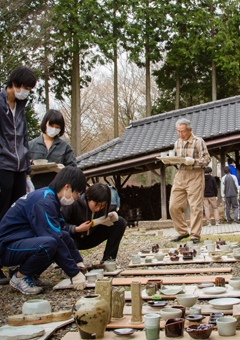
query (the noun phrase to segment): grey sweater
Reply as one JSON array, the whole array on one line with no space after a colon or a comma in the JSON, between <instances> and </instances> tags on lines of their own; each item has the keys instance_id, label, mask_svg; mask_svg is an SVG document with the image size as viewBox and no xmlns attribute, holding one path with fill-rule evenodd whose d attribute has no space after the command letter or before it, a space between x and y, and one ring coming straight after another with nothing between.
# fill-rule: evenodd
<instances>
[{"instance_id":1,"label":"grey sweater","mask_svg":"<svg viewBox=\"0 0 240 340\"><path fill-rule=\"evenodd\" d=\"M221 180L221 196L224 197L237 197L239 194L239 188L236 176L230 174L226 174L228 175L223 176Z\"/></svg>"}]
</instances>

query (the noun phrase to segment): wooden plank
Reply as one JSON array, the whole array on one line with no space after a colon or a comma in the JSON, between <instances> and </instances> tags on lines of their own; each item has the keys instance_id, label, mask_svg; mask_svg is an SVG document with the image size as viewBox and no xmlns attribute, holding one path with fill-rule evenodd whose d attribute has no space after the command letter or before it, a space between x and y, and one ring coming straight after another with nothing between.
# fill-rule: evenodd
<instances>
[{"instance_id":1,"label":"wooden plank","mask_svg":"<svg viewBox=\"0 0 240 340\"><path fill-rule=\"evenodd\" d=\"M79 334L78 332L69 332L61 339L64 340L78 340L80 339ZM146 336L144 331L140 332L136 332L131 335L131 339L138 340L146 340ZM109 340L116 339L116 336L114 332L105 332L104 337L101 339L105 340ZM217 331L212 331L210 339L213 340L221 340L227 338L225 337L220 337ZM171 338L167 338L164 331L160 331L159 339L164 340L168 340ZM240 331L236 331L236 335L229 337L233 340L239 340L240 336ZM189 340L191 339L188 333L185 330L183 337L181 337L181 340ZM128 329L129 327L133 328L133 327L128 325ZM177 338L173 338L171 339L175 339ZM121 336L117 337L120 338L120 337Z\"/></svg>"},{"instance_id":2,"label":"wooden plank","mask_svg":"<svg viewBox=\"0 0 240 340\"><path fill-rule=\"evenodd\" d=\"M187 274L208 273L229 273L233 270L232 269L231 267L224 267L220 268L195 268L169 269L163 269L165 270L159 269L143 270L139 269L133 270L126 270L121 272L120 275L124 276L137 275L168 275Z\"/></svg>"},{"instance_id":3,"label":"wooden plank","mask_svg":"<svg viewBox=\"0 0 240 340\"><path fill-rule=\"evenodd\" d=\"M157 276L159 277L154 277L154 279L161 279L163 282L163 284L192 284L208 282L215 282L215 277L217 276L191 276L175 277ZM112 284L115 285L130 285L132 281L137 281L141 283L142 284L146 284L147 282L150 278L148 276L147 278L141 277L135 277L133 278L113 278ZM232 277L232 275L221 275L221 277L224 277L226 282L230 282L229 281Z\"/></svg>"}]
</instances>

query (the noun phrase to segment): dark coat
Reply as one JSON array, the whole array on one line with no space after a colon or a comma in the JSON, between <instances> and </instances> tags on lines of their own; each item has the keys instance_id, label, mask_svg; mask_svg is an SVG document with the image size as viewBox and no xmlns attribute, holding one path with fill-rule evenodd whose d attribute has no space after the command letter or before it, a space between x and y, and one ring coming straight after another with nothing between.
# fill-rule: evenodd
<instances>
[{"instance_id":1,"label":"dark coat","mask_svg":"<svg viewBox=\"0 0 240 340\"><path fill-rule=\"evenodd\" d=\"M216 180L212 175L205 175L205 184L204 197L217 197L218 192Z\"/></svg>"}]
</instances>

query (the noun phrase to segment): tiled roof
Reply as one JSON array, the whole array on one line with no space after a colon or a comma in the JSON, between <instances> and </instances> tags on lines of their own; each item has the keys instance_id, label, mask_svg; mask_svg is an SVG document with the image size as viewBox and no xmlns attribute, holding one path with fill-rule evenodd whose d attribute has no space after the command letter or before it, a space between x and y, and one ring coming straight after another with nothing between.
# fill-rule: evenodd
<instances>
[{"instance_id":1,"label":"tiled roof","mask_svg":"<svg viewBox=\"0 0 240 340\"><path fill-rule=\"evenodd\" d=\"M136 158L145 155L172 148L178 137L175 124L179 118L184 118L189 119L192 123L193 133L197 136L201 137L205 140L213 139L218 137L236 133L240 131L240 96L233 97L173 111L149 117L131 122L131 125L126 128L121 138L117 138L91 151L77 157L78 166L82 169L87 169L98 166L115 163L119 161Z\"/></svg>"}]
</instances>

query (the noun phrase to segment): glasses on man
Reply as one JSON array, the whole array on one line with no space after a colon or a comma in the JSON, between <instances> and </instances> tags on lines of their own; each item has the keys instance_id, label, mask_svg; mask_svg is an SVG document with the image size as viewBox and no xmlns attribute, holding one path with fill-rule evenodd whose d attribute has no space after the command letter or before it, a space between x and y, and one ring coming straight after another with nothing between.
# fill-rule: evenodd
<instances>
[{"instance_id":1,"label":"glasses on man","mask_svg":"<svg viewBox=\"0 0 240 340\"><path fill-rule=\"evenodd\" d=\"M189 131L187 130L183 130L181 131L177 130L177 133L180 134L185 134Z\"/></svg>"}]
</instances>

